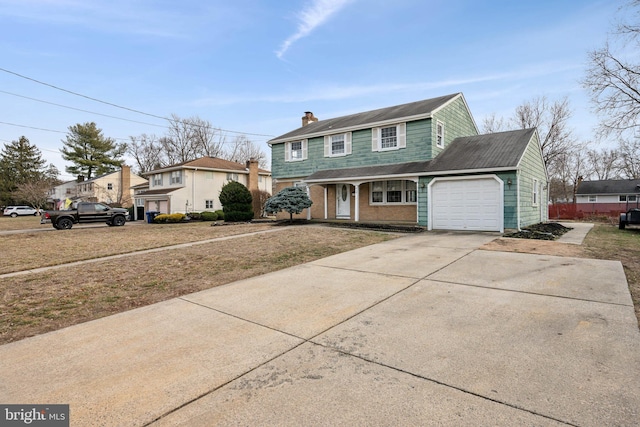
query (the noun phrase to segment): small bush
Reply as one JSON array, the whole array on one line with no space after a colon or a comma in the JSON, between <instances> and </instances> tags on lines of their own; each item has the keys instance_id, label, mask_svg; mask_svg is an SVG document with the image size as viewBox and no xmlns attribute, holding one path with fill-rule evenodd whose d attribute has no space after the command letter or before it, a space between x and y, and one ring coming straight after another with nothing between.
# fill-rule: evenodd
<instances>
[{"instance_id":1,"label":"small bush","mask_svg":"<svg viewBox=\"0 0 640 427\"><path fill-rule=\"evenodd\" d=\"M162 214L158 215L154 218L154 222L157 223L178 223L183 221L186 217L186 215L181 213L175 213L173 214Z\"/></svg>"},{"instance_id":2,"label":"small bush","mask_svg":"<svg viewBox=\"0 0 640 427\"><path fill-rule=\"evenodd\" d=\"M201 213L197 212L190 212L188 215L188 217L192 220L196 221L203 220Z\"/></svg>"},{"instance_id":3,"label":"small bush","mask_svg":"<svg viewBox=\"0 0 640 427\"><path fill-rule=\"evenodd\" d=\"M213 212L205 211L201 213L200 216L203 221L214 221L218 219L218 216L216 212Z\"/></svg>"},{"instance_id":4,"label":"small bush","mask_svg":"<svg viewBox=\"0 0 640 427\"><path fill-rule=\"evenodd\" d=\"M223 220L225 219L224 212L223 210L218 210L216 211L215 211L218 220Z\"/></svg>"}]
</instances>

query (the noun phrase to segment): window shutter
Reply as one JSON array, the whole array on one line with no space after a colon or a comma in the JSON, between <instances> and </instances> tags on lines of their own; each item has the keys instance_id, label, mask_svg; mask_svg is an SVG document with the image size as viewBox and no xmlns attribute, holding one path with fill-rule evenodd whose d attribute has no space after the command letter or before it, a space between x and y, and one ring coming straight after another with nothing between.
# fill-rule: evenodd
<instances>
[{"instance_id":1,"label":"window shutter","mask_svg":"<svg viewBox=\"0 0 640 427\"><path fill-rule=\"evenodd\" d=\"M306 139L302 141L302 160L303 160L307 159L308 149L307 147L308 143L308 139L307 141Z\"/></svg>"},{"instance_id":2,"label":"window shutter","mask_svg":"<svg viewBox=\"0 0 640 427\"><path fill-rule=\"evenodd\" d=\"M398 135L397 134L398 142L398 148L406 148L406 123L402 123L397 125L397 129Z\"/></svg>"},{"instance_id":3,"label":"window shutter","mask_svg":"<svg viewBox=\"0 0 640 427\"><path fill-rule=\"evenodd\" d=\"M285 145L285 162L287 162L291 160L290 158L291 146L291 142L286 142Z\"/></svg>"},{"instance_id":4,"label":"window shutter","mask_svg":"<svg viewBox=\"0 0 640 427\"><path fill-rule=\"evenodd\" d=\"M331 147L330 136L324 136L324 157L330 157L331 155Z\"/></svg>"},{"instance_id":5,"label":"window shutter","mask_svg":"<svg viewBox=\"0 0 640 427\"><path fill-rule=\"evenodd\" d=\"M352 134L351 132L347 132L345 135L345 155L347 155L351 154L352 150Z\"/></svg>"},{"instance_id":6,"label":"window shutter","mask_svg":"<svg viewBox=\"0 0 640 427\"><path fill-rule=\"evenodd\" d=\"M378 136L379 132L379 128L372 128L372 151L379 151Z\"/></svg>"}]
</instances>

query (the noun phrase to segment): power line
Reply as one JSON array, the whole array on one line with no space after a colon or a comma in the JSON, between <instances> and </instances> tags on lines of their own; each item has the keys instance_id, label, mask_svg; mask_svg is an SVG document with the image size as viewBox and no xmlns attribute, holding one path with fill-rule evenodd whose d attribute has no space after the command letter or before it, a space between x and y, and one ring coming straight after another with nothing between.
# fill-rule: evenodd
<instances>
[{"instance_id":1,"label":"power line","mask_svg":"<svg viewBox=\"0 0 640 427\"><path fill-rule=\"evenodd\" d=\"M0 90L0 93L2 93L26 99L46 104L52 105L77 111L84 112L97 115L140 124L158 127L167 128L167 125L161 125L138 121L115 116L104 114L82 109L64 105L51 102L9 92L8 91Z\"/></svg>"},{"instance_id":2,"label":"power line","mask_svg":"<svg viewBox=\"0 0 640 427\"><path fill-rule=\"evenodd\" d=\"M145 112L102 100L85 95L66 89L26 76L0 67L0 71L43 85L51 88L100 103L132 112L172 122L173 119ZM223 129L218 129L221 131L246 135L270 137L274 137L274 135L252 133Z\"/></svg>"},{"instance_id":3,"label":"power line","mask_svg":"<svg viewBox=\"0 0 640 427\"><path fill-rule=\"evenodd\" d=\"M18 127L31 129L49 132L66 134L69 132L43 128L25 125L23 125L12 123L0 121L0 125L1 124ZM129 139L127 138L113 138L113 139L125 141L129 141Z\"/></svg>"}]
</instances>

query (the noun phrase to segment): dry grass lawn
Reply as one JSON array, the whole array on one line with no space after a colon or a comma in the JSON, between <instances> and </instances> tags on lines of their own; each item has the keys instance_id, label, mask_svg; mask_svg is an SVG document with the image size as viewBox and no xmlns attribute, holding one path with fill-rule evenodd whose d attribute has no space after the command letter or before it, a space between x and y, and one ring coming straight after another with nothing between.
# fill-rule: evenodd
<instances>
[{"instance_id":1,"label":"dry grass lawn","mask_svg":"<svg viewBox=\"0 0 640 427\"><path fill-rule=\"evenodd\" d=\"M154 225L138 223L119 227L75 228L71 230L38 232L2 236L4 251L11 244L11 256L3 255L0 269L3 273L157 247L265 230L277 231L202 244L188 248L172 249L146 254L133 254L122 258L79 265L1 279L0 284L0 344L39 334L242 279L270 272L349 250L394 238L393 234L312 226L279 227L268 224L243 224L214 227L209 223Z\"/></svg>"}]
</instances>

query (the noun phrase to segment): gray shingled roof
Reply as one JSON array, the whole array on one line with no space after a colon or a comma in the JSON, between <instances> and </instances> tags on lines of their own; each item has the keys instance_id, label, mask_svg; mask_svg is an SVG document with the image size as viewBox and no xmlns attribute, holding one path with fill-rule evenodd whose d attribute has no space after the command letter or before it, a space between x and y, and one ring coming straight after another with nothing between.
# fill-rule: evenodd
<instances>
[{"instance_id":1,"label":"gray shingled roof","mask_svg":"<svg viewBox=\"0 0 640 427\"><path fill-rule=\"evenodd\" d=\"M271 144L299 138L302 139L310 135L315 135L324 133L337 132L344 129L354 130L353 129L370 127L372 123L384 122L418 116L428 116L443 105L461 94L457 93L444 96L375 110L330 119L320 120L299 128L268 141Z\"/></svg>"},{"instance_id":2,"label":"gray shingled roof","mask_svg":"<svg viewBox=\"0 0 640 427\"><path fill-rule=\"evenodd\" d=\"M453 140L445 150L432 160L428 168L428 173L476 170L516 168L536 130L534 129L519 130L457 138Z\"/></svg>"},{"instance_id":3,"label":"gray shingled roof","mask_svg":"<svg viewBox=\"0 0 640 427\"><path fill-rule=\"evenodd\" d=\"M396 164L372 166L350 168L326 170L315 172L304 180L308 182L319 181L325 181L360 178L380 176L405 175L416 174L416 175L423 174L427 169L429 161L423 161L419 162L415 162Z\"/></svg>"},{"instance_id":4,"label":"gray shingled roof","mask_svg":"<svg viewBox=\"0 0 640 427\"><path fill-rule=\"evenodd\" d=\"M587 181L583 181L578 185L577 194L584 195L613 194L617 195L634 194L640 193L640 179L632 179L628 180L609 180Z\"/></svg>"}]
</instances>

